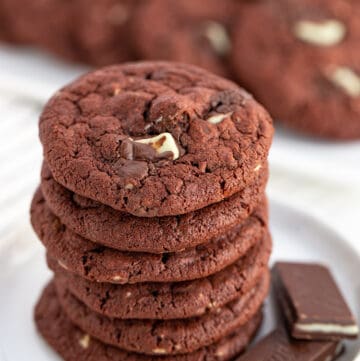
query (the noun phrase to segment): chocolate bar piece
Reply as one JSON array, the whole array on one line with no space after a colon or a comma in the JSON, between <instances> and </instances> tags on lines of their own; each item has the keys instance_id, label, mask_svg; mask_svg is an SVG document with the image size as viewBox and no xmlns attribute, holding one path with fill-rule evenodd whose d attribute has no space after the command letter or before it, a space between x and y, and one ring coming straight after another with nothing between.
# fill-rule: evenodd
<instances>
[{"instance_id":1,"label":"chocolate bar piece","mask_svg":"<svg viewBox=\"0 0 360 361\"><path fill-rule=\"evenodd\" d=\"M328 268L318 264L287 263L280 262L274 266L273 273L273 277L277 296L291 333L294 338L301 339L326 340L335 340L343 338L356 338L359 331L357 324L351 312L333 278Z\"/></svg>"},{"instance_id":2,"label":"chocolate bar piece","mask_svg":"<svg viewBox=\"0 0 360 361\"><path fill-rule=\"evenodd\" d=\"M318 361L333 361L342 353L343 349L340 341L302 341L290 339L285 330L279 328L268 335L241 357L236 360L239 361Z\"/></svg>"}]
</instances>

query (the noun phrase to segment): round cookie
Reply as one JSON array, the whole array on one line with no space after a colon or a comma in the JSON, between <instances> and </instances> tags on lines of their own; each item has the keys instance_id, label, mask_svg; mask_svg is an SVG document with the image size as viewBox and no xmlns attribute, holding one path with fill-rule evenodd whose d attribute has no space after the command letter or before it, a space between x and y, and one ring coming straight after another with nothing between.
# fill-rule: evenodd
<instances>
[{"instance_id":1,"label":"round cookie","mask_svg":"<svg viewBox=\"0 0 360 361\"><path fill-rule=\"evenodd\" d=\"M138 52L138 57L142 59L163 59L194 64L222 76L230 76L228 65L228 57L231 51L230 31L235 13L235 0L204 0L200 2L184 0L153 0L147 2L139 8L133 24L134 31L137 35L134 39Z\"/></svg>"},{"instance_id":2,"label":"round cookie","mask_svg":"<svg viewBox=\"0 0 360 361\"><path fill-rule=\"evenodd\" d=\"M209 244L199 246L176 253L155 254L145 253L121 252L95 244L77 235L61 224L58 219L47 209L45 203L36 203L36 196L34 202L38 207L33 206L31 219L35 230L49 252L50 256L58 260L61 266L81 276L91 280L100 282L125 283L148 282L173 282L194 279L204 277L219 271L235 261L242 256L255 244L259 242L265 233L265 224L260 215L255 215L246 220L244 224L236 227L231 231L215 239Z\"/></svg>"},{"instance_id":3,"label":"round cookie","mask_svg":"<svg viewBox=\"0 0 360 361\"><path fill-rule=\"evenodd\" d=\"M225 338L217 343L189 354L170 356L149 356L131 353L106 345L84 333L74 325L70 321L60 306L53 284L49 284L43 293L35 309L35 320L38 330L44 338L59 354L65 361L111 361L115 360L132 361L229 361L242 352L250 342L259 326L261 322L261 313L259 313L245 325L231 335Z\"/></svg>"},{"instance_id":4,"label":"round cookie","mask_svg":"<svg viewBox=\"0 0 360 361\"><path fill-rule=\"evenodd\" d=\"M119 63L130 60L134 58L132 46L133 42L133 38L129 35L135 9L141 4L141 0L106 0L98 1L76 0L74 3L74 14L76 17L74 36L81 52L81 59L87 63L98 66Z\"/></svg>"},{"instance_id":5,"label":"round cookie","mask_svg":"<svg viewBox=\"0 0 360 361\"><path fill-rule=\"evenodd\" d=\"M60 303L71 321L90 335L104 342L128 351L152 355L174 355L194 352L201 348L212 344L229 335L252 319L259 311L268 291L270 277L267 271L258 285L245 295L227 305L212 312L196 318L181 320L125 320L108 318L92 311L79 301L66 290L60 287L56 287Z\"/></svg>"},{"instance_id":6,"label":"round cookie","mask_svg":"<svg viewBox=\"0 0 360 361\"><path fill-rule=\"evenodd\" d=\"M223 200L253 184L267 157L273 134L272 121L268 114L250 95L233 83L190 65L162 62L144 62L110 67L87 74L57 93L47 104L40 119L40 136L44 149L45 159L56 181L78 194L135 215L149 217L184 214Z\"/></svg>"},{"instance_id":7,"label":"round cookie","mask_svg":"<svg viewBox=\"0 0 360 361\"><path fill-rule=\"evenodd\" d=\"M149 282L174 282L201 278L217 272L234 262L248 251L254 245L261 240L266 232L267 211L265 206L261 207L258 212L241 224L205 245L201 245L181 252L158 254L127 252L122 252L93 243L78 235L62 224L56 216L54 216L48 208L39 190L35 195L31 208L31 221L36 233L47 249L51 257L57 259L63 267L83 277L97 282L126 283Z\"/></svg>"},{"instance_id":8,"label":"round cookie","mask_svg":"<svg viewBox=\"0 0 360 361\"><path fill-rule=\"evenodd\" d=\"M233 68L239 80L270 112L274 117L288 127L310 135L335 139L351 139L360 138L360 51L358 45L360 38L360 3L355 0L344 1L340 0L329 1L325 0L263 0L265 1L242 3L237 25L234 30Z\"/></svg>"},{"instance_id":9,"label":"round cookie","mask_svg":"<svg viewBox=\"0 0 360 361\"><path fill-rule=\"evenodd\" d=\"M263 199L268 175L267 164L260 172L255 184L223 201L188 214L175 217L149 218L139 218L126 213L122 213L92 200L77 195L63 187L54 180L48 168L44 162L42 173L41 189L47 204L53 213L60 218L61 222L67 226L76 233L87 239L121 251L136 251L156 253L171 252L176 252L205 243L229 230L246 219L255 209Z\"/></svg>"},{"instance_id":10,"label":"round cookie","mask_svg":"<svg viewBox=\"0 0 360 361\"><path fill-rule=\"evenodd\" d=\"M93 310L108 317L127 319L183 319L202 315L215 307L221 307L244 294L254 287L267 268L267 265L271 251L271 238L267 237L254 247L243 257L225 269L208 277L192 281L173 283L149 283L118 285L107 283L92 282L65 270L54 260L48 257L48 265L55 273L55 280L66 284L71 293Z\"/></svg>"}]
</instances>

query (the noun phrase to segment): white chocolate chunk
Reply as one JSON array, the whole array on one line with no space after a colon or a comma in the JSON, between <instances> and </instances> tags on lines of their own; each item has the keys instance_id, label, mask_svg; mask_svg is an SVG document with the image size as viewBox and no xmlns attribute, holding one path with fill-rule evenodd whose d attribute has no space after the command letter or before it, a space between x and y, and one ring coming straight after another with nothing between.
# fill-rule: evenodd
<instances>
[{"instance_id":1,"label":"white chocolate chunk","mask_svg":"<svg viewBox=\"0 0 360 361\"><path fill-rule=\"evenodd\" d=\"M330 333L328 334L334 333L342 335L356 335L359 333L359 329L357 325L343 325L333 324L329 323L329 324L314 323L312 324L295 324L295 328L299 331L303 332L316 333L325 333L323 334Z\"/></svg>"},{"instance_id":2,"label":"white chocolate chunk","mask_svg":"<svg viewBox=\"0 0 360 361\"><path fill-rule=\"evenodd\" d=\"M337 86L343 89L346 93L348 95L352 97L356 97L360 96L360 77L351 69L347 67L338 67L329 74L329 79Z\"/></svg>"},{"instance_id":3,"label":"white chocolate chunk","mask_svg":"<svg viewBox=\"0 0 360 361\"><path fill-rule=\"evenodd\" d=\"M232 112L228 112L230 113L222 114L218 114L214 115L207 119L208 122L212 124L217 124L221 122L225 119L231 116L232 114Z\"/></svg>"},{"instance_id":4,"label":"white chocolate chunk","mask_svg":"<svg viewBox=\"0 0 360 361\"><path fill-rule=\"evenodd\" d=\"M134 140L134 142L136 142L149 145L159 154L161 154L167 152L171 152L173 155L173 160L175 160L179 158L180 154L179 150L174 138L173 137L170 133L166 132L151 138L142 139Z\"/></svg>"},{"instance_id":5,"label":"white chocolate chunk","mask_svg":"<svg viewBox=\"0 0 360 361\"><path fill-rule=\"evenodd\" d=\"M156 348L151 351L155 354L166 354L167 352L165 349L161 348Z\"/></svg>"},{"instance_id":6,"label":"white chocolate chunk","mask_svg":"<svg viewBox=\"0 0 360 361\"><path fill-rule=\"evenodd\" d=\"M228 351L229 353L228 346L227 348L225 344L225 348L224 346L218 348L216 351L215 355L219 358L221 358L227 355Z\"/></svg>"},{"instance_id":7,"label":"white chocolate chunk","mask_svg":"<svg viewBox=\"0 0 360 361\"><path fill-rule=\"evenodd\" d=\"M321 22L317 22L302 20L296 23L294 28L294 32L297 38L305 42L316 45L321 46L331 46L340 43L343 39L345 37L346 31L344 24L336 20L326 20Z\"/></svg>"},{"instance_id":8,"label":"white chocolate chunk","mask_svg":"<svg viewBox=\"0 0 360 361\"><path fill-rule=\"evenodd\" d=\"M121 276L117 275L113 277L112 276L112 280L116 282L123 282L126 280Z\"/></svg>"},{"instance_id":9,"label":"white chocolate chunk","mask_svg":"<svg viewBox=\"0 0 360 361\"><path fill-rule=\"evenodd\" d=\"M113 94L114 96L120 94L121 90L121 88L119 87L115 87L113 91Z\"/></svg>"},{"instance_id":10,"label":"white chocolate chunk","mask_svg":"<svg viewBox=\"0 0 360 361\"><path fill-rule=\"evenodd\" d=\"M216 53L220 55L224 55L228 54L231 49L231 42L227 31L225 27L221 24L217 22L213 21L208 21L205 26L205 30L204 34L209 41L212 47L216 52Z\"/></svg>"},{"instance_id":11,"label":"white chocolate chunk","mask_svg":"<svg viewBox=\"0 0 360 361\"><path fill-rule=\"evenodd\" d=\"M259 164L254 168L254 172L258 172L262 167L262 166L263 165Z\"/></svg>"},{"instance_id":12,"label":"white chocolate chunk","mask_svg":"<svg viewBox=\"0 0 360 361\"><path fill-rule=\"evenodd\" d=\"M66 270L68 270L68 268L62 261L58 260L58 264L63 268Z\"/></svg>"},{"instance_id":13,"label":"white chocolate chunk","mask_svg":"<svg viewBox=\"0 0 360 361\"><path fill-rule=\"evenodd\" d=\"M82 348L87 349L89 347L90 341L90 336L88 334L84 334L84 335L80 340L79 338L79 343Z\"/></svg>"}]
</instances>

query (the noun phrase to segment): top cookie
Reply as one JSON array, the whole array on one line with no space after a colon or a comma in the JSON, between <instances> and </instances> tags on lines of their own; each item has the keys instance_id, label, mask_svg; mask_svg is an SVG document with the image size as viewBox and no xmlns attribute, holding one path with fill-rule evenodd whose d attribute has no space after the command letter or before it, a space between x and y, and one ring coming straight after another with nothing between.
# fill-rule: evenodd
<instances>
[{"instance_id":1,"label":"top cookie","mask_svg":"<svg viewBox=\"0 0 360 361\"><path fill-rule=\"evenodd\" d=\"M254 182L267 157L273 133L272 121L268 114L250 95L233 83L213 75L194 66L162 62L145 62L109 67L87 74L57 93L46 106L40 120L40 137L44 147L44 156L55 179L64 186L80 195L84 196L137 216L160 216L184 214L220 201L243 189Z\"/></svg>"},{"instance_id":2,"label":"top cookie","mask_svg":"<svg viewBox=\"0 0 360 361\"><path fill-rule=\"evenodd\" d=\"M270 112L274 117L290 127L308 134L337 139L360 138L360 49L358 45L360 40L360 2L355 0L296 0L292 1L282 0L264 0L242 4L237 26L234 28L233 65L239 79Z\"/></svg>"}]
</instances>

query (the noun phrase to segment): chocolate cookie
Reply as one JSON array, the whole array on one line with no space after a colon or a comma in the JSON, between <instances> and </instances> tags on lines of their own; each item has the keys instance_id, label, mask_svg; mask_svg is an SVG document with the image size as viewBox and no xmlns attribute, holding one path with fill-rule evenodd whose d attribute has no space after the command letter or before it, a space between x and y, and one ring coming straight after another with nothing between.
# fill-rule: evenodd
<instances>
[{"instance_id":1,"label":"chocolate cookie","mask_svg":"<svg viewBox=\"0 0 360 361\"><path fill-rule=\"evenodd\" d=\"M193 66L163 62L145 62L110 67L87 74L55 94L46 106L40 120L40 136L44 149L44 155L55 180L76 193L138 216L160 216L184 214L223 200L253 184L266 160L273 133L272 121L265 110L247 93L232 83Z\"/></svg>"},{"instance_id":2,"label":"chocolate cookie","mask_svg":"<svg viewBox=\"0 0 360 361\"><path fill-rule=\"evenodd\" d=\"M90 64L99 66L113 64L131 60L134 58L132 45L134 40L129 34L133 17L134 11L142 2L141 0L134 1L130 0L106 0L98 1L76 0L73 3L76 20L74 35L76 41L79 47L79 52L82 60Z\"/></svg>"},{"instance_id":3,"label":"chocolate cookie","mask_svg":"<svg viewBox=\"0 0 360 361\"><path fill-rule=\"evenodd\" d=\"M5 9L3 3L4 2L0 2L0 41L15 42L15 38L14 40L13 37L11 27L9 23L8 22L8 17L6 13L5 14Z\"/></svg>"},{"instance_id":4,"label":"chocolate cookie","mask_svg":"<svg viewBox=\"0 0 360 361\"><path fill-rule=\"evenodd\" d=\"M210 243L175 253L153 254L147 253L121 252L89 241L73 232L67 227L60 223L59 219L53 215L46 204L39 190L33 200L31 210L31 221L36 233L47 249L51 257L57 259L63 267L85 278L100 282L123 283L150 282L172 282L188 280L205 277L219 271L235 261L242 256L254 245L261 240L266 232L266 210L261 209L242 224L235 227L223 235L213 239Z\"/></svg>"},{"instance_id":5,"label":"chocolate cookie","mask_svg":"<svg viewBox=\"0 0 360 361\"><path fill-rule=\"evenodd\" d=\"M78 60L78 56L79 50L76 45L73 32L74 26L76 26L77 20L74 16L74 1L50 0L34 0L30 1L26 0L1 0L1 5L8 30L12 35L12 40L19 43L34 45L71 60Z\"/></svg>"},{"instance_id":6,"label":"chocolate cookie","mask_svg":"<svg viewBox=\"0 0 360 361\"><path fill-rule=\"evenodd\" d=\"M231 51L230 29L235 13L235 1L231 0L204 0L200 2L184 0L153 0L147 2L139 8L134 24L134 32L138 36L134 37L140 59L163 59L194 64L202 67L210 71L223 76L230 76L227 59Z\"/></svg>"},{"instance_id":7,"label":"chocolate cookie","mask_svg":"<svg viewBox=\"0 0 360 361\"><path fill-rule=\"evenodd\" d=\"M268 176L267 166L260 172L255 184L241 192L236 194L224 201L185 215L174 217L150 218L141 218L117 211L112 208L86 198L77 195L63 187L53 179L48 167L44 163L42 171L42 181L41 188L47 204L54 214L60 218L61 222L78 234L87 239L121 251L138 251L155 253L172 252L179 251L205 243L229 230L246 219L254 210L257 205L263 200L265 187Z\"/></svg>"},{"instance_id":8,"label":"chocolate cookie","mask_svg":"<svg viewBox=\"0 0 360 361\"><path fill-rule=\"evenodd\" d=\"M148 283L117 285L106 283L92 282L63 269L56 260L48 258L48 265L55 273L56 281L65 283L71 292L91 309L106 316L125 319L165 319L188 318L202 315L215 307L221 307L244 294L254 287L266 270L271 250L271 238L267 237L250 250L247 254L232 265L217 273L208 277L192 281L173 283Z\"/></svg>"},{"instance_id":9,"label":"chocolate cookie","mask_svg":"<svg viewBox=\"0 0 360 361\"><path fill-rule=\"evenodd\" d=\"M234 33L233 65L239 79L272 114L275 118L292 128L308 134L337 139L360 138L360 51L358 45L360 38L360 25L358 19L360 15L360 3L355 0L344 1L340 0L329 1L325 0L263 0L265 1L241 3L241 10Z\"/></svg>"},{"instance_id":10,"label":"chocolate cookie","mask_svg":"<svg viewBox=\"0 0 360 361\"><path fill-rule=\"evenodd\" d=\"M130 361L224 361L231 360L240 353L248 345L255 333L261 321L261 313L259 313L245 325L232 334L217 343L189 354L170 356L149 356L131 353L107 345L91 337L72 324L60 306L53 284L49 284L43 293L35 311L35 321L39 331L47 342L67 361L111 361L115 360Z\"/></svg>"},{"instance_id":11,"label":"chocolate cookie","mask_svg":"<svg viewBox=\"0 0 360 361\"><path fill-rule=\"evenodd\" d=\"M79 301L65 289L61 287L56 287L60 303L71 321L90 335L104 342L128 351L152 355L173 355L193 352L217 342L222 338L229 335L252 319L258 312L269 288L269 274L267 271L259 284L245 295L225 306L199 317L185 320L169 320L165 321L155 320L125 320L108 318L96 313Z\"/></svg>"}]
</instances>

